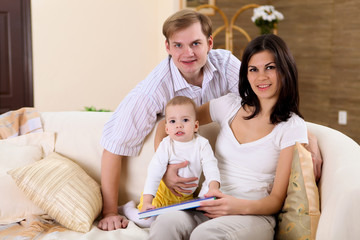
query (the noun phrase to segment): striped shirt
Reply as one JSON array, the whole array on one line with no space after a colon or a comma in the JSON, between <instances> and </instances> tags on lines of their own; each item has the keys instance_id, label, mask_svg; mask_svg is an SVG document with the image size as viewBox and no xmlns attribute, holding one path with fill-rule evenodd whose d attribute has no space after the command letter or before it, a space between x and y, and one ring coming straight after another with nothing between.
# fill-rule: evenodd
<instances>
[{"instance_id":1,"label":"striped shirt","mask_svg":"<svg viewBox=\"0 0 360 240\"><path fill-rule=\"evenodd\" d=\"M101 144L106 150L117 155L130 156L134 156L139 154L145 138L151 131L154 127L158 115L164 115L166 103L175 96L186 96L194 100L197 105L199 106L213 99L224 95L230 92L238 93L238 85L240 62L230 51L218 49L209 51L207 61L203 69L203 78L202 87L195 86L187 83L170 57L164 60L142 81L125 97L104 127Z\"/></svg>"}]
</instances>

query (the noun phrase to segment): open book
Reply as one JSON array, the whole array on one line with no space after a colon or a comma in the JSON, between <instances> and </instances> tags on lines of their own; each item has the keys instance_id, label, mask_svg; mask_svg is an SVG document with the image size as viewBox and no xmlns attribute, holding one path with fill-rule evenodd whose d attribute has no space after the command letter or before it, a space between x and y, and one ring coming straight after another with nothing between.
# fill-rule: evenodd
<instances>
[{"instance_id":1,"label":"open book","mask_svg":"<svg viewBox=\"0 0 360 240\"><path fill-rule=\"evenodd\" d=\"M149 210L142 212L139 213L139 218L141 219L154 216L173 211L189 209L193 208L200 207L200 202L206 201L210 201L215 200L215 197L209 197L207 198L196 198L186 201L169 205Z\"/></svg>"}]
</instances>

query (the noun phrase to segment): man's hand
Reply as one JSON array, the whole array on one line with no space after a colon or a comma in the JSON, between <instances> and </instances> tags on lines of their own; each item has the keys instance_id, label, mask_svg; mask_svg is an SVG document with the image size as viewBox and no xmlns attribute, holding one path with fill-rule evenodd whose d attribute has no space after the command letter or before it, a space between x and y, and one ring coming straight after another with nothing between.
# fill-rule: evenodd
<instances>
[{"instance_id":1,"label":"man's hand","mask_svg":"<svg viewBox=\"0 0 360 240\"><path fill-rule=\"evenodd\" d=\"M304 147L311 153L312 157L314 172L314 174L316 182L317 182L320 180L322 168L322 164L323 162L321 153L318 144L316 136L311 133L308 130L308 136L309 144Z\"/></svg>"},{"instance_id":2,"label":"man's hand","mask_svg":"<svg viewBox=\"0 0 360 240\"><path fill-rule=\"evenodd\" d=\"M122 228L126 228L129 222L125 217L114 213L110 213L108 214L103 216L103 217L98 224L98 228L105 231L110 231Z\"/></svg>"},{"instance_id":3,"label":"man's hand","mask_svg":"<svg viewBox=\"0 0 360 240\"><path fill-rule=\"evenodd\" d=\"M163 176L163 180L165 184L170 190L173 194L180 197L183 196L179 193L189 193L193 192L190 190L186 190L186 188L190 188L197 187L197 184L193 183L189 183L197 180L199 179L195 177L187 178L179 177L178 175L178 171L179 169L187 166L189 162L187 161L177 164L172 164L168 165L167 170Z\"/></svg>"}]
</instances>

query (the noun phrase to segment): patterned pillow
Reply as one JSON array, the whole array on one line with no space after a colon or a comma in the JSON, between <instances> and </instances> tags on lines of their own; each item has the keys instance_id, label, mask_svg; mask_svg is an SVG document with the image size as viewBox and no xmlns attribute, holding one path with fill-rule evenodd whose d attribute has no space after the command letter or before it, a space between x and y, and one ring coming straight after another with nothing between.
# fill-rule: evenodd
<instances>
[{"instance_id":1,"label":"patterned pillow","mask_svg":"<svg viewBox=\"0 0 360 240\"><path fill-rule=\"evenodd\" d=\"M313 172L313 165L311 155L300 143L296 143L292 164L291 174L290 176L286 199L282 210L278 217L278 222L275 237L278 240L287 239L285 240L299 239L303 240L310 239L315 239L318 222L320 217L319 202L319 195Z\"/></svg>"},{"instance_id":2,"label":"patterned pillow","mask_svg":"<svg viewBox=\"0 0 360 240\"><path fill-rule=\"evenodd\" d=\"M32 201L58 222L64 226L74 231L85 232L89 231L95 218L98 216L102 208L102 198L99 184L85 173L85 171L72 161L54 152L44 159L29 165L12 170L8 172L13 178L18 186L25 194Z\"/></svg>"}]
</instances>

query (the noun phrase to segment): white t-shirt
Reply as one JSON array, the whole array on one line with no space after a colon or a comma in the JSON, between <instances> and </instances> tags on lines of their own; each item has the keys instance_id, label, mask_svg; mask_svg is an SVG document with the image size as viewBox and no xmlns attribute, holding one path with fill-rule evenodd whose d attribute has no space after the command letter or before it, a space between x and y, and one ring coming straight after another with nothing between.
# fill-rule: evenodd
<instances>
[{"instance_id":1,"label":"white t-shirt","mask_svg":"<svg viewBox=\"0 0 360 240\"><path fill-rule=\"evenodd\" d=\"M217 160L207 139L195 133L195 137L190 142L181 142L173 140L168 136L163 139L159 146L148 167L148 173L143 194L150 194L155 196L161 180L167 168L168 164L175 164L183 162L187 160L189 163L187 167L179 169L178 175L182 177L196 177L200 178L202 171L204 172L205 180L202 187L200 196L208 192L208 184L212 181L218 181L220 184L220 173L217 164ZM196 187L191 189L194 193ZM197 185L200 181L196 181Z\"/></svg>"},{"instance_id":2,"label":"white t-shirt","mask_svg":"<svg viewBox=\"0 0 360 240\"><path fill-rule=\"evenodd\" d=\"M269 195L272 188L279 156L281 150L285 148L293 145L297 142L304 143L308 142L306 125L304 120L294 113L286 122L282 122L276 125L271 133L260 139L249 143L240 144L235 137L230 127L231 122L241 107L241 99L238 95L230 93L220 98L216 99L210 101L210 112L212 120L220 124L220 131L216 142L215 153L221 175L221 191L226 194L236 197L246 199L260 199Z\"/></svg>"}]
</instances>

